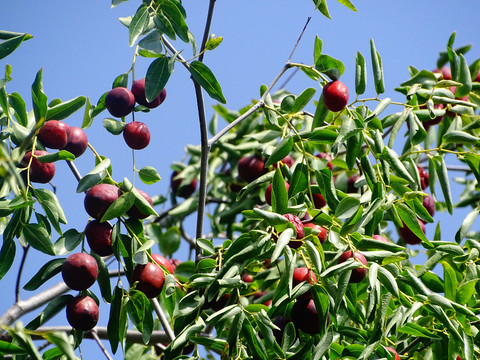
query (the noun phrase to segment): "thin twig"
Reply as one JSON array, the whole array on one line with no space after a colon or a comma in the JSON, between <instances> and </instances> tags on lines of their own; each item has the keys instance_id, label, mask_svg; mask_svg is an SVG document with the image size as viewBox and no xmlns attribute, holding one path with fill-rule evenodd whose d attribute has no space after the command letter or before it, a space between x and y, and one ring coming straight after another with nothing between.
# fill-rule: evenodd
<instances>
[{"instance_id":1,"label":"thin twig","mask_svg":"<svg viewBox=\"0 0 480 360\"><path fill-rule=\"evenodd\" d=\"M68 165L72 172L78 182L82 179L82 177L80 173L76 167L73 161L66 160L67 165Z\"/></svg>"},{"instance_id":2,"label":"thin twig","mask_svg":"<svg viewBox=\"0 0 480 360\"><path fill-rule=\"evenodd\" d=\"M287 70L291 67L288 61L282 68L281 70L274 79L265 92L261 98L248 110L243 114L226 126L208 141L210 147L231 129L234 127L261 107L265 106L265 99L279 80Z\"/></svg>"},{"instance_id":3,"label":"thin twig","mask_svg":"<svg viewBox=\"0 0 480 360\"><path fill-rule=\"evenodd\" d=\"M17 303L20 299L20 285L22 272L25 265L26 259L27 254L30 247L28 244L27 246L23 247L23 254L19 268L19 270L17 276L15 290L15 300Z\"/></svg>"},{"instance_id":4,"label":"thin twig","mask_svg":"<svg viewBox=\"0 0 480 360\"><path fill-rule=\"evenodd\" d=\"M113 360L106 349L103 345L94 328L90 333L91 333L92 337L97 343L100 348L108 360Z\"/></svg>"},{"instance_id":5,"label":"thin twig","mask_svg":"<svg viewBox=\"0 0 480 360\"><path fill-rule=\"evenodd\" d=\"M175 335L159 303L157 299L153 298L151 302L155 311L164 330L167 335L169 343L175 339Z\"/></svg>"},{"instance_id":6,"label":"thin twig","mask_svg":"<svg viewBox=\"0 0 480 360\"><path fill-rule=\"evenodd\" d=\"M208 40L210 31L211 23L213 16L214 7L216 2L215 0L210 0L209 5L209 7L206 21L205 28L201 45L199 58L197 59L202 63L205 52L203 51Z\"/></svg>"},{"instance_id":7,"label":"thin twig","mask_svg":"<svg viewBox=\"0 0 480 360\"><path fill-rule=\"evenodd\" d=\"M308 17L305 25L291 53L289 57L288 62L290 62L299 43L309 23L311 19L311 17Z\"/></svg>"}]
</instances>

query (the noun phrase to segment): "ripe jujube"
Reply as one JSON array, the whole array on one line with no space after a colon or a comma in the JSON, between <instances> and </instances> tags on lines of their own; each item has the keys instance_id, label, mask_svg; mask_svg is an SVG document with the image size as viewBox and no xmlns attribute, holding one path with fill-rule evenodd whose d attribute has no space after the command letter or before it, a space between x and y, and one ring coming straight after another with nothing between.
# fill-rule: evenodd
<instances>
[{"instance_id":1,"label":"ripe jujube","mask_svg":"<svg viewBox=\"0 0 480 360\"><path fill-rule=\"evenodd\" d=\"M348 102L349 96L348 88L340 81L336 80L328 83L324 86L322 91L323 97L323 102L326 108L334 112L342 111L346 106Z\"/></svg>"},{"instance_id":2,"label":"ripe jujube","mask_svg":"<svg viewBox=\"0 0 480 360\"><path fill-rule=\"evenodd\" d=\"M362 281L365 277L367 273L367 269L365 266L367 265L367 261L365 257L362 253L358 252L354 252L350 250L343 252L341 256L339 257L338 262L340 264L353 257L355 260L360 262L363 266L356 268L352 270L351 275L349 282L352 283L358 283Z\"/></svg>"},{"instance_id":3,"label":"ripe jujube","mask_svg":"<svg viewBox=\"0 0 480 360\"><path fill-rule=\"evenodd\" d=\"M112 225L108 222L101 222L98 220L91 220L86 226L84 231L86 238L91 250L95 253L101 256L107 256L113 254L112 243L111 238L113 229Z\"/></svg>"},{"instance_id":4,"label":"ripe jujube","mask_svg":"<svg viewBox=\"0 0 480 360\"><path fill-rule=\"evenodd\" d=\"M75 329L84 331L88 331L95 327L98 321L99 315L99 309L97 304L94 299L88 296L81 295L71 299L67 304L66 311L66 316L69 323Z\"/></svg>"},{"instance_id":5,"label":"ripe jujube","mask_svg":"<svg viewBox=\"0 0 480 360\"><path fill-rule=\"evenodd\" d=\"M197 182L196 178L193 179L191 183L183 186L181 186L181 184L183 180L182 178L177 178L178 172L174 171L171 176L171 187L174 194L181 197L186 198L190 197L195 191L196 189Z\"/></svg>"},{"instance_id":6,"label":"ripe jujube","mask_svg":"<svg viewBox=\"0 0 480 360\"><path fill-rule=\"evenodd\" d=\"M61 121L55 120L50 120L45 122L38 132L38 138L45 147L55 149L61 149L67 145L68 137L68 130L69 126L65 123Z\"/></svg>"},{"instance_id":7,"label":"ripe jujube","mask_svg":"<svg viewBox=\"0 0 480 360\"><path fill-rule=\"evenodd\" d=\"M154 298L158 296L161 292L163 286L164 280L164 272L161 267L153 263L149 262L145 264L138 264L134 269L132 277L132 284L136 282L136 289L142 292L149 298Z\"/></svg>"},{"instance_id":8,"label":"ripe jujube","mask_svg":"<svg viewBox=\"0 0 480 360\"><path fill-rule=\"evenodd\" d=\"M256 155L250 155L252 156L243 157L239 160L238 165L238 170L239 176L247 182L251 182L255 180L266 173L268 169L265 169L265 162L260 156Z\"/></svg>"},{"instance_id":9,"label":"ripe jujube","mask_svg":"<svg viewBox=\"0 0 480 360\"><path fill-rule=\"evenodd\" d=\"M42 150L35 150L33 158L31 151L27 152L24 156L21 162L21 166L25 167L30 166L28 170L30 182L42 183L46 183L50 182L53 178L55 174L55 165L53 162L49 163L43 163L38 160L37 157L50 154L46 151Z\"/></svg>"},{"instance_id":10,"label":"ripe jujube","mask_svg":"<svg viewBox=\"0 0 480 360\"><path fill-rule=\"evenodd\" d=\"M133 94L136 102L141 105L145 106L148 108L156 108L165 100L166 96L166 90L162 89L160 93L155 99L150 102L148 102L146 98L145 87L145 78L140 79L132 83L131 91Z\"/></svg>"},{"instance_id":11,"label":"ripe jujube","mask_svg":"<svg viewBox=\"0 0 480 360\"><path fill-rule=\"evenodd\" d=\"M70 126L67 131L68 140L66 145L62 149L70 152L76 157L81 156L85 152L88 145L88 139L86 134L84 130L80 128L75 126Z\"/></svg>"},{"instance_id":12,"label":"ripe jujube","mask_svg":"<svg viewBox=\"0 0 480 360\"><path fill-rule=\"evenodd\" d=\"M117 117L123 117L127 115L134 109L135 103L135 98L132 92L128 89L124 87L116 87L108 92L105 98L105 106L112 116Z\"/></svg>"},{"instance_id":13,"label":"ripe jujube","mask_svg":"<svg viewBox=\"0 0 480 360\"><path fill-rule=\"evenodd\" d=\"M96 219L101 219L110 205L121 195L121 190L116 186L112 184L102 184L104 183L95 185L87 191L84 201L84 206L87 213L91 216Z\"/></svg>"},{"instance_id":14,"label":"ripe jujube","mask_svg":"<svg viewBox=\"0 0 480 360\"><path fill-rule=\"evenodd\" d=\"M129 147L136 150L140 150L146 148L150 142L150 132L148 128L144 123L136 121L128 123L125 127L123 131L123 136L126 143Z\"/></svg>"},{"instance_id":15,"label":"ripe jujube","mask_svg":"<svg viewBox=\"0 0 480 360\"><path fill-rule=\"evenodd\" d=\"M98 266L94 257L86 253L81 252L79 253L74 253L67 258L62 265L62 277L67 286L71 289L76 290L84 290L93 285L97 278L98 274Z\"/></svg>"}]
</instances>

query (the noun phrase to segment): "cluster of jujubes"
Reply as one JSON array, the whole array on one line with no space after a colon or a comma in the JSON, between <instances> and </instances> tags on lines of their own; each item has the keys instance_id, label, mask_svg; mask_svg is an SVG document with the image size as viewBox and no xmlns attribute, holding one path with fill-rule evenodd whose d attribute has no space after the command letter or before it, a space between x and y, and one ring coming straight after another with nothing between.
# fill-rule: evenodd
<instances>
[{"instance_id":1,"label":"cluster of jujubes","mask_svg":"<svg viewBox=\"0 0 480 360\"><path fill-rule=\"evenodd\" d=\"M145 87L145 78L134 81L130 90L124 87L116 87L109 91L105 98L105 106L112 116L117 117L125 117L133 111L136 103L146 108L151 109L158 107L166 99L166 90L164 89L157 95L153 101L148 102L146 98ZM149 144L151 136L147 125L138 121L133 121L124 126L123 132L123 136L126 143L129 147L135 150L145 149Z\"/></svg>"}]
</instances>

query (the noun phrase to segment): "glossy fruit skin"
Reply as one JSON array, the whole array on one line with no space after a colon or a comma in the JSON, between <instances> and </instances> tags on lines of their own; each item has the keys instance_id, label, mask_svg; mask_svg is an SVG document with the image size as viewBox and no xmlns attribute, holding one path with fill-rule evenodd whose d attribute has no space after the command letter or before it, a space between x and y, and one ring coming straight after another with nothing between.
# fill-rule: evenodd
<instances>
[{"instance_id":1,"label":"glossy fruit skin","mask_svg":"<svg viewBox=\"0 0 480 360\"><path fill-rule=\"evenodd\" d=\"M142 292L149 298L154 298L158 296L161 292L163 286L164 280L164 272L161 267L153 263L150 262L144 265L140 264L135 266L132 276L132 284L137 282L136 289Z\"/></svg>"},{"instance_id":2,"label":"glossy fruit skin","mask_svg":"<svg viewBox=\"0 0 480 360\"><path fill-rule=\"evenodd\" d=\"M173 274L174 272L174 268L171 262L161 255L160 254L152 253L151 255L153 260L159 265L161 265L165 267L170 274Z\"/></svg>"},{"instance_id":3,"label":"glossy fruit skin","mask_svg":"<svg viewBox=\"0 0 480 360\"><path fill-rule=\"evenodd\" d=\"M108 208L121 194L121 190L114 185L110 184L98 184L95 185L87 191L84 201L84 206L87 213L92 217L100 220L103 216Z\"/></svg>"},{"instance_id":4,"label":"glossy fruit skin","mask_svg":"<svg viewBox=\"0 0 480 360\"><path fill-rule=\"evenodd\" d=\"M324 105L331 111L335 112L342 111L346 106L348 102L349 96L348 88L340 81L336 80L328 83L324 86L322 92Z\"/></svg>"},{"instance_id":5,"label":"glossy fruit skin","mask_svg":"<svg viewBox=\"0 0 480 360\"><path fill-rule=\"evenodd\" d=\"M78 158L85 152L88 146L88 139L86 134L84 130L78 127L72 126L67 130L68 140L66 146L61 149L68 151L74 155Z\"/></svg>"},{"instance_id":6,"label":"glossy fruit skin","mask_svg":"<svg viewBox=\"0 0 480 360\"><path fill-rule=\"evenodd\" d=\"M304 227L308 227L314 229L315 231L316 229L315 234L318 238L321 244L323 245L326 241L328 237L328 231L324 227L311 223L308 223L304 224ZM317 235L316 233L317 231L318 233Z\"/></svg>"},{"instance_id":7,"label":"glossy fruit skin","mask_svg":"<svg viewBox=\"0 0 480 360\"><path fill-rule=\"evenodd\" d=\"M94 328L98 321L99 315L99 311L98 306L94 299L88 296L77 296L69 301L66 308L66 313L67 319L70 325L74 328L78 330L86 331L90 330Z\"/></svg>"},{"instance_id":8,"label":"glossy fruit skin","mask_svg":"<svg viewBox=\"0 0 480 360\"><path fill-rule=\"evenodd\" d=\"M111 239L113 229L112 225L108 222L101 222L98 220L91 220L86 226L84 232L88 243L90 247L91 251L101 256L107 256L113 254L112 244Z\"/></svg>"},{"instance_id":9,"label":"glossy fruit skin","mask_svg":"<svg viewBox=\"0 0 480 360\"><path fill-rule=\"evenodd\" d=\"M358 174L353 174L355 175L350 176L347 181L347 187L346 189L347 193L358 193L359 189L360 188L355 187L355 182L358 180L359 176Z\"/></svg>"},{"instance_id":10,"label":"glossy fruit skin","mask_svg":"<svg viewBox=\"0 0 480 360\"><path fill-rule=\"evenodd\" d=\"M151 136L148 127L143 123L138 121L134 121L127 124L124 129L123 134L124 139L127 145L131 148L136 150L140 150L145 148L149 145Z\"/></svg>"},{"instance_id":11,"label":"glossy fruit skin","mask_svg":"<svg viewBox=\"0 0 480 360\"><path fill-rule=\"evenodd\" d=\"M132 92L128 89L124 87L117 87L109 91L105 98L105 106L112 116L117 117L123 117L129 114L133 109L135 105L135 98Z\"/></svg>"},{"instance_id":12,"label":"glossy fruit skin","mask_svg":"<svg viewBox=\"0 0 480 360\"><path fill-rule=\"evenodd\" d=\"M169 259L170 264L171 263L173 270L177 269L175 268L182 262L178 259Z\"/></svg>"},{"instance_id":13,"label":"glossy fruit skin","mask_svg":"<svg viewBox=\"0 0 480 360\"><path fill-rule=\"evenodd\" d=\"M395 360L401 360L399 355L393 348L389 347L385 347L385 349L386 349L395 355Z\"/></svg>"},{"instance_id":14,"label":"glossy fruit skin","mask_svg":"<svg viewBox=\"0 0 480 360\"><path fill-rule=\"evenodd\" d=\"M180 188L181 182L182 184L183 179L181 178L173 179L178 175L178 171L174 171L171 176L171 186L173 193L177 196L185 198L188 198L195 192L197 183L197 179L194 178L191 183Z\"/></svg>"},{"instance_id":15,"label":"glossy fruit skin","mask_svg":"<svg viewBox=\"0 0 480 360\"><path fill-rule=\"evenodd\" d=\"M149 214L145 214L140 211L137 206L133 205L127 212L126 214L130 217L136 219L144 219L149 216ZM147 201L152 207L153 205L153 201L149 195L145 192L139 189L137 189L137 190Z\"/></svg>"},{"instance_id":16,"label":"glossy fruit skin","mask_svg":"<svg viewBox=\"0 0 480 360\"><path fill-rule=\"evenodd\" d=\"M242 277L242 281L249 283L253 282L253 279L252 275L248 274L244 274Z\"/></svg>"},{"instance_id":17,"label":"glossy fruit skin","mask_svg":"<svg viewBox=\"0 0 480 360\"><path fill-rule=\"evenodd\" d=\"M339 264L344 262L349 259L353 257L358 261L362 263L365 266L367 265L367 261L363 254L359 252L354 253L350 250L343 252L338 261ZM360 268L353 269L351 275L349 282L352 283L358 283L362 281L366 276L367 272L367 268L365 267L359 267Z\"/></svg>"},{"instance_id":18,"label":"glossy fruit skin","mask_svg":"<svg viewBox=\"0 0 480 360\"><path fill-rule=\"evenodd\" d=\"M94 257L86 253L81 252L79 253L75 253L69 256L62 265L62 277L67 286L71 289L76 290L83 290L87 289L95 283L98 275L98 266Z\"/></svg>"},{"instance_id":19,"label":"glossy fruit skin","mask_svg":"<svg viewBox=\"0 0 480 360\"><path fill-rule=\"evenodd\" d=\"M324 207L327 203L322 194L314 194L316 193L312 194L313 198L313 203L315 207L315 209L320 209Z\"/></svg>"},{"instance_id":20,"label":"glossy fruit skin","mask_svg":"<svg viewBox=\"0 0 480 360\"><path fill-rule=\"evenodd\" d=\"M268 184L270 185L266 188L265 195L265 199L268 205L272 205L271 201L272 191L272 184ZM288 193L289 188L289 184L286 182L285 181L285 186Z\"/></svg>"},{"instance_id":21,"label":"glossy fruit skin","mask_svg":"<svg viewBox=\"0 0 480 360\"><path fill-rule=\"evenodd\" d=\"M306 281L311 284L314 284L317 280L315 275L313 271L308 269L307 267L299 267L294 269L292 283L292 288L305 281ZM308 291L297 298L299 299L307 299L312 298L312 294L311 291Z\"/></svg>"},{"instance_id":22,"label":"glossy fruit skin","mask_svg":"<svg viewBox=\"0 0 480 360\"><path fill-rule=\"evenodd\" d=\"M318 313L315 306L313 299L301 299L296 301L291 310L291 317L294 324L296 328L301 330L311 335L319 334L320 330L320 322L318 317Z\"/></svg>"},{"instance_id":23,"label":"glossy fruit skin","mask_svg":"<svg viewBox=\"0 0 480 360\"><path fill-rule=\"evenodd\" d=\"M409 229L405 223L403 223L403 227L399 228L398 229L399 234L405 243L412 245L420 244L422 240ZM421 229L425 234L425 224L419 218L418 221L419 225Z\"/></svg>"},{"instance_id":24,"label":"glossy fruit skin","mask_svg":"<svg viewBox=\"0 0 480 360\"><path fill-rule=\"evenodd\" d=\"M429 175L427 171L422 167L417 165L418 173L419 173L421 189L424 190L429 186Z\"/></svg>"},{"instance_id":25,"label":"glossy fruit skin","mask_svg":"<svg viewBox=\"0 0 480 360\"><path fill-rule=\"evenodd\" d=\"M332 157L327 153L320 153L316 155L317 158L322 159L326 159L327 161L327 167L331 170L333 170Z\"/></svg>"},{"instance_id":26,"label":"glossy fruit skin","mask_svg":"<svg viewBox=\"0 0 480 360\"><path fill-rule=\"evenodd\" d=\"M431 216L433 217L435 213L436 208L434 198L429 195L423 197L423 205Z\"/></svg>"},{"instance_id":27,"label":"glossy fruit skin","mask_svg":"<svg viewBox=\"0 0 480 360\"><path fill-rule=\"evenodd\" d=\"M389 243L390 241L384 237L380 235L376 234L374 235L372 235L372 237L373 239Z\"/></svg>"},{"instance_id":28,"label":"glossy fruit skin","mask_svg":"<svg viewBox=\"0 0 480 360\"><path fill-rule=\"evenodd\" d=\"M435 73L441 73L444 80L450 80L452 79L451 70L449 67L445 66L440 69L436 69L432 71Z\"/></svg>"},{"instance_id":29,"label":"glossy fruit skin","mask_svg":"<svg viewBox=\"0 0 480 360\"><path fill-rule=\"evenodd\" d=\"M284 164L290 168L292 167L295 161L290 155L287 155L286 157L281 160L280 161L281 164ZM273 168L277 168L279 164L278 165L278 162L273 164Z\"/></svg>"},{"instance_id":30,"label":"glossy fruit skin","mask_svg":"<svg viewBox=\"0 0 480 360\"><path fill-rule=\"evenodd\" d=\"M61 149L66 146L68 139L68 130L69 126L65 123L61 121L55 120L46 121L38 133L38 138L45 147L55 149Z\"/></svg>"},{"instance_id":31,"label":"glossy fruit skin","mask_svg":"<svg viewBox=\"0 0 480 360\"><path fill-rule=\"evenodd\" d=\"M240 177L247 182L251 182L255 180L266 173L268 169L265 169L265 163L262 158L256 155L250 155L252 156L243 157L239 160L238 165L238 172Z\"/></svg>"},{"instance_id":32,"label":"glossy fruit skin","mask_svg":"<svg viewBox=\"0 0 480 360\"><path fill-rule=\"evenodd\" d=\"M37 157L49 154L47 151L41 150L35 150L33 159L31 151L27 152L24 156L21 162L21 167L26 167L30 163L29 174L29 178L31 182L42 183L46 183L50 182L53 178L55 174L55 163L41 163L37 158ZM30 162L31 158L31 164Z\"/></svg>"},{"instance_id":33,"label":"glossy fruit skin","mask_svg":"<svg viewBox=\"0 0 480 360\"><path fill-rule=\"evenodd\" d=\"M297 234L296 239L300 240L304 238L304 226L300 219L296 216L292 214L284 214L284 218L285 216L294 226L296 230ZM299 241L291 240L288 244L289 247L294 249L298 248L302 245L303 241Z\"/></svg>"},{"instance_id":34,"label":"glossy fruit skin","mask_svg":"<svg viewBox=\"0 0 480 360\"><path fill-rule=\"evenodd\" d=\"M135 100L138 104L142 105L148 108L155 108L159 106L165 100L166 96L166 91L164 87L159 95L151 102L146 101L145 86L145 78L141 79L137 80L132 84L131 91L133 93Z\"/></svg>"}]
</instances>

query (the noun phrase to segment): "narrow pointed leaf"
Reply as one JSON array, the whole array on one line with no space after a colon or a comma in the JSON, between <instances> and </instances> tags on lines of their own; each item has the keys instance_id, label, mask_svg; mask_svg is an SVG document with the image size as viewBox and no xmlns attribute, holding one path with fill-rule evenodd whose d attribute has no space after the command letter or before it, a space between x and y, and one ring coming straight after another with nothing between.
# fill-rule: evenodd
<instances>
[{"instance_id":1,"label":"narrow pointed leaf","mask_svg":"<svg viewBox=\"0 0 480 360\"><path fill-rule=\"evenodd\" d=\"M190 65L189 69L192 76L205 91L214 99L224 104L226 103L226 99L225 99L221 89L220 85L212 72L206 65L199 61L193 61Z\"/></svg>"}]
</instances>

